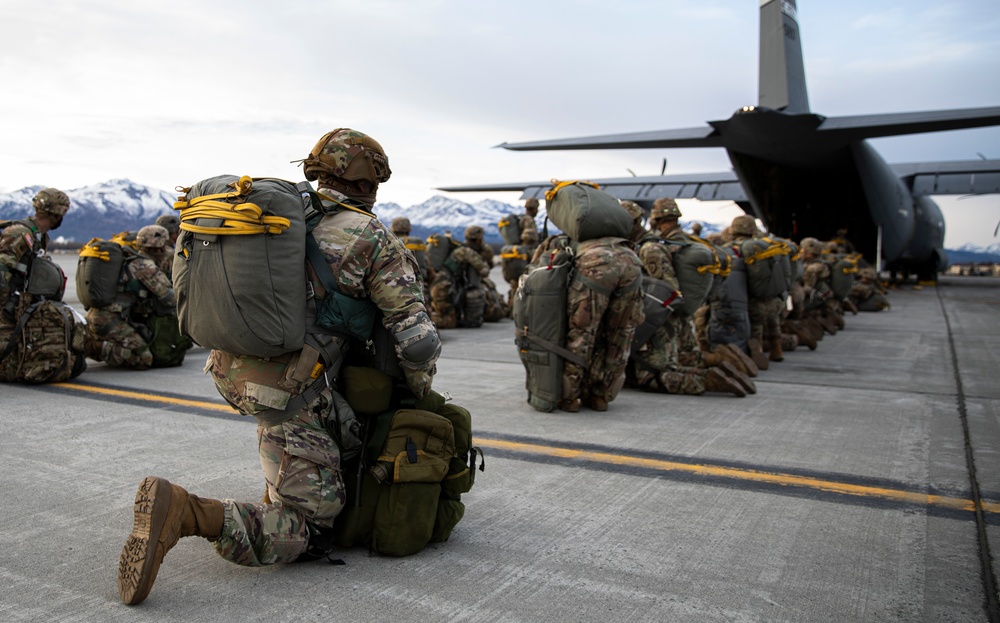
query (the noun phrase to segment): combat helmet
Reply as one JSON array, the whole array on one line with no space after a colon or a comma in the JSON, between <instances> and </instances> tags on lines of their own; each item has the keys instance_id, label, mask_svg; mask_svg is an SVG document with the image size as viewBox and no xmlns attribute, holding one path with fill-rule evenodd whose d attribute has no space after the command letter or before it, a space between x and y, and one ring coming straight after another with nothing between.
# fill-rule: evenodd
<instances>
[{"instance_id":1,"label":"combat helmet","mask_svg":"<svg viewBox=\"0 0 1000 623\"><path fill-rule=\"evenodd\" d=\"M800 248L803 253L813 256L819 256L822 252L825 246L819 240L813 237L806 237L801 240L800 244Z\"/></svg>"},{"instance_id":2,"label":"combat helmet","mask_svg":"<svg viewBox=\"0 0 1000 623\"><path fill-rule=\"evenodd\" d=\"M678 219L682 214L676 202L673 198L659 198L654 202L649 221L651 226L656 226L661 220L670 219Z\"/></svg>"},{"instance_id":3,"label":"combat helmet","mask_svg":"<svg viewBox=\"0 0 1000 623\"><path fill-rule=\"evenodd\" d=\"M734 218L730 226L730 231L733 235L752 236L757 232L755 221L753 217L744 213Z\"/></svg>"},{"instance_id":4,"label":"combat helmet","mask_svg":"<svg viewBox=\"0 0 1000 623\"><path fill-rule=\"evenodd\" d=\"M158 217L155 221L155 225L161 226L167 230L168 234L172 235L179 232L180 221L178 216L173 214L165 214Z\"/></svg>"},{"instance_id":5,"label":"combat helmet","mask_svg":"<svg viewBox=\"0 0 1000 623\"><path fill-rule=\"evenodd\" d=\"M403 236L411 234L412 229L410 220L406 217L402 216L397 216L391 221L390 228L391 231L398 236Z\"/></svg>"},{"instance_id":6,"label":"combat helmet","mask_svg":"<svg viewBox=\"0 0 1000 623\"><path fill-rule=\"evenodd\" d=\"M64 216L70 208L70 200L64 192L55 188L44 188L33 197L32 204L36 211L50 214L56 216Z\"/></svg>"},{"instance_id":7,"label":"combat helmet","mask_svg":"<svg viewBox=\"0 0 1000 623\"><path fill-rule=\"evenodd\" d=\"M139 230L136 236L136 244L141 249L149 249L158 250L162 249L166 246L169 239L169 234L166 228L156 224L145 226Z\"/></svg>"},{"instance_id":8,"label":"combat helmet","mask_svg":"<svg viewBox=\"0 0 1000 623\"><path fill-rule=\"evenodd\" d=\"M485 233L483 227L476 225L471 225L466 228L464 233L466 242L479 241L483 240Z\"/></svg>"},{"instance_id":9,"label":"combat helmet","mask_svg":"<svg viewBox=\"0 0 1000 623\"><path fill-rule=\"evenodd\" d=\"M632 217L634 221L640 221L644 218L644 213L641 207L636 202L625 200L621 201L621 205Z\"/></svg>"},{"instance_id":10,"label":"combat helmet","mask_svg":"<svg viewBox=\"0 0 1000 623\"><path fill-rule=\"evenodd\" d=\"M383 183L390 178L391 172L386 154L380 144L373 138L359 131L346 128L339 128L324 135L316 144L304 160L305 175L307 180L314 181L324 174L349 182L366 181L372 184Z\"/></svg>"}]
</instances>

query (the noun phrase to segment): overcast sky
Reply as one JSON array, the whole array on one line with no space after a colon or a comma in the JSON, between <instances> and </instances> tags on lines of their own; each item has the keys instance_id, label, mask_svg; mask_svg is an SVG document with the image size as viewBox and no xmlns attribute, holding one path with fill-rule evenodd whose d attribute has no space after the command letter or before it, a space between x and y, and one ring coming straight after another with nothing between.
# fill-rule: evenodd
<instances>
[{"instance_id":1,"label":"overcast sky","mask_svg":"<svg viewBox=\"0 0 1000 623\"><path fill-rule=\"evenodd\" d=\"M175 0L155 3L107 0L0 1L0 192L35 184L74 188L121 177L166 190L221 173L302 179L292 160L303 158L321 134L338 127L358 128L379 140L389 155L393 178L380 188L379 200L411 205L438 194L434 186L502 182L656 174L666 157L670 173L729 170L723 150L649 150L517 153L491 148L502 142L696 126L729 116L740 106L756 103L759 0L551 0L475 2L468 0ZM1000 105L1000 3L996 0L799 0L798 11L811 109L828 116ZM873 143L888 162L1000 158L1000 128L879 139ZM941 200L948 223L947 246L994 243L993 231L1000 217L1000 196ZM739 210L683 202L684 215L722 223ZM494 198L513 203L519 195L499 193ZM455 195L471 202L485 195Z\"/></svg>"}]
</instances>

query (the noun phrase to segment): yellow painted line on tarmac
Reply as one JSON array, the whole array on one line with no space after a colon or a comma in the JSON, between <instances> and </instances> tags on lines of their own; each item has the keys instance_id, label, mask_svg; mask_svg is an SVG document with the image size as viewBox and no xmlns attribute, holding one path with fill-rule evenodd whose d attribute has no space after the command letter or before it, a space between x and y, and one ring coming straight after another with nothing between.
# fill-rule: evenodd
<instances>
[{"instance_id":1,"label":"yellow painted line on tarmac","mask_svg":"<svg viewBox=\"0 0 1000 623\"><path fill-rule=\"evenodd\" d=\"M918 493L881 487L857 485L797 475L766 472L728 467L682 463L671 461L567 448L555 447L490 439L476 438L475 443L480 446L516 452L587 461L671 472L684 472L700 475L789 486L805 487L838 494L862 497L880 498L893 501L918 504L972 512L975 508L973 501L968 499ZM984 502L982 506L984 512L1000 513L1000 504Z\"/></svg>"},{"instance_id":2,"label":"yellow painted line on tarmac","mask_svg":"<svg viewBox=\"0 0 1000 623\"><path fill-rule=\"evenodd\" d=\"M228 404L224 404L170 397L140 392L69 383L54 383L53 386L72 390L131 399L205 409L236 413Z\"/></svg>"},{"instance_id":3,"label":"yellow painted line on tarmac","mask_svg":"<svg viewBox=\"0 0 1000 623\"><path fill-rule=\"evenodd\" d=\"M858 485L798 475L767 472L729 467L687 463L617 454L477 437L474 441L477 446L521 453L670 472L684 472L697 475L720 477L729 479L808 488L837 494L881 499L971 512L975 510L974 502L969 499L918 493L882 487ZM233 413L233 409L227 404L178 398L141 392L70 383L54 383L56 387L102 395L166 404ZM1000 503L983 501L982 512L1000 513Z\"/></svg>"}]
</instances>

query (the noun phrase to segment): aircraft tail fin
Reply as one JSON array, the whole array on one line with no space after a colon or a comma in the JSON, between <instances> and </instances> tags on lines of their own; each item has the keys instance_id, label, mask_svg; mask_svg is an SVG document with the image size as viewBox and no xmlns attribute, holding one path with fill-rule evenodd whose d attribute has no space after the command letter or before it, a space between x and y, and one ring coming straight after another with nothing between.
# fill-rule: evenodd
<instances>
[{"instance_id":1,"label":"aircraft tail fin","mask_svg":"<svg viewBox=\"0 0 1000 623\"><path fill-rule=\"evenodd\" d=\"M760 0L759 102L760 106L791 113L809 113L809 108L800 38L796 15L796 0Z\"/></svg>"}]
</instances>

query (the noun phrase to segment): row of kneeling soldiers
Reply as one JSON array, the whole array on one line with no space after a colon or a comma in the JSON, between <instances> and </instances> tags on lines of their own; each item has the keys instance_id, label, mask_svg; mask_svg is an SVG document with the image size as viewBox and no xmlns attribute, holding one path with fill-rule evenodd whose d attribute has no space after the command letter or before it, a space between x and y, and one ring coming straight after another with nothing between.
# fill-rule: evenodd
<instances>
[{"instance_id":1,"label":"row of kneeling soldiers","mask_svg":"<svg viewBox=\"0 0 1000 623\"><path fill-rule=\"evenodd\" d=\"M842 232L829 243L806 237L798 243L763 233L749 215L738 216L723 232L699 238L700 225L695 224L695 234L683 231L678 221L682 213L673 199L661 198L654 203L647 222L641 206L627 200L620 204L632 218L632 229L623 240L576 241L564 234L544 239L534 254L526 275L546 268L559 248L574 248L574 276L568 281L567 328L562 346L569 354L550 347L564 359L558 400L536 400L535 393L545 393L531 377L539 368L527 362L538 357L521 349L528 375L529 403L541 410L577 411L583 406L603 412L624 386L672 394L729 393L741 397L757 391L752 378L799 345L814 350L819 341L843 328L845 312L888 310L886 291L875 270L851 249ZM531 333L529 326L515 328L520 339ZM629 276L641 274L641 289Z\"/></svg>"},{"instance_id":2,"label":"row of kneeling soldiers","mask_svg":"<svg viewBox=\"0 0 1000 623\"><path fill-rule=\"evenodd\" d=\"M62 300L67 276L48 254L49 232L58 228L70 207L70 198L58 188L44 188L33 199L34 216L0 224L0 380L36 383L57 382L74 378L85 370L87 357L114 367L142 369L180 365L193 342L179 331L171 277L173 245L179 231L179 218L167 214L136 232L123 232L106 241L94 238L81 249L75 290L86 310L86 320Z\"/></svg>"}]
</instances>

